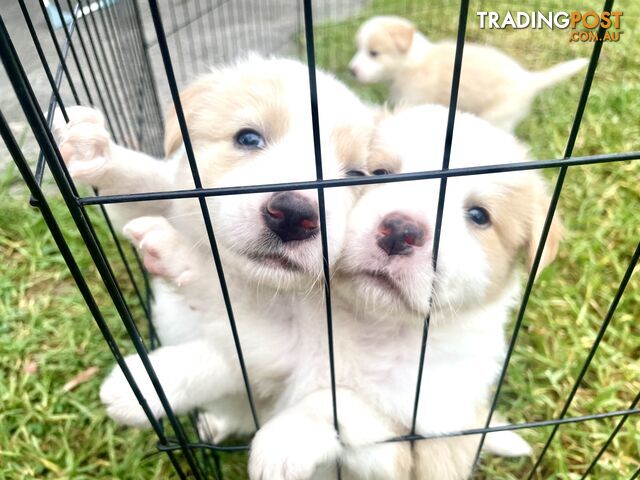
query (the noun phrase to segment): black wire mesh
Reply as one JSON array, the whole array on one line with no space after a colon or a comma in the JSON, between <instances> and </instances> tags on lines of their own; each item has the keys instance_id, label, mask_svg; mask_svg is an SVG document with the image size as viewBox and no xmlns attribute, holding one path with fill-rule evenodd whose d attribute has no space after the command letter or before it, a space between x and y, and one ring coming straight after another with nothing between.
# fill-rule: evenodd
<instances>
[{"instance_id":1,"label":"black wire mesh","mask_svg":"<svg viewBox=\"0 0 640 480\"><path fill-rule=\"evenodd\" d=\"M28 7L24 0L17 2L46 82L36 85L24 68L24 54L17 52L4 20L0 17L0 55L16 97L37 142L38 157L32 169L4 114L0 111L0 133L50 231L101 332L145 412L158 439L158 450L166 453L179 478L222 478L219 453L248 450L248 444L219 445L203 442L173 412L148 357L148 349L136 323L131 305L102 246L105 241L113 242L150 330L150 348L157 344L151 319L148 279L135 275L142 266L135 250L126 253L106 213L105 204L189 198L198 199L218 277L255 426L260 426L230 297L206 201L211 196L310 189L317 190L321 223L324 285L334 424L337 432L340 406L335 391L330 275L324 206L324 188L433 179L441 181L434 242L433 265L437 267L439 241L448 178L519 170L560 168L539 243L511 337L506 358L484 427L430 436L416 435L415 426L425 362L430 318L425 319L411 431L388 442L410 441L449 436L482 434L476 455L476 465L487 432L553 427L527 478L533 478L560 426L614 417L619 421L581 476L587 478L630 416L639 413L640 392L626 409L567 417L570 407L629 282L640 256L640 244L636 247L599 330L557 418L489 428L522 326L544 247L569 167L640 160L640 152L616 152L578 157L572 156L604 43L595 42L563 158L523 163L449 169L459 83L465 39L481 39L483 32L467 28L470 1L461 0L457 22L456 52L445 145L441 170L363 178L323 179L317 90L315 77L316 65L345 74L345 63L336 63L350 54L353 34L363 19L357 16L362 2L335 2L313 5L311 1L189 0L180 3L130 0L95 2L88 0L38 1L38 9ZM178 92L195 74L204 72L212 65L231 60L250 50L270 54L297 55L306 59L308 65L316 173L315 181L211 189L203 187ZM163 116L160 98L172 98L193 177L194 189L121 195L83 196L76 190L50 132L56 106L68 120L65 106L72 104L94 105L104 112L108 128L117 143L161 157ZM49 207L46 181L48 174L55 181L164 408L172 432L168 435L162 422L155 419L127 367L122 354ZM110 239L99 239L88 211L97 205L110 233ZM434 9L420 2L406 1L403 12L380 9L380 13L421 15ZM329 35L345 36L338 49L317 51L313 39ZM437 33L437 23L432 15L425 15L421 28ZM606 0L601 10L612 10L613 0ZM56 13L62 21L57 29L52 21ZM47 36L35 26L45 24ZM639 469L630 478L640 477Z\"/></svg>"}]
</instances>

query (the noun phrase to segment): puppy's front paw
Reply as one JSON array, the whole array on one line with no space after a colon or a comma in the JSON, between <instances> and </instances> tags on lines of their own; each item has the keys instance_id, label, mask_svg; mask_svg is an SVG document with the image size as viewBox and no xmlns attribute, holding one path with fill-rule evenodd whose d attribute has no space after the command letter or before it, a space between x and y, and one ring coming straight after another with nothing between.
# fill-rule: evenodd
<instances>
[{"instance_id":1,"label":"puppy's front paw","mask_svg":"<svg viewBox=\"0 0 640 480\"><path fill-rule=\"evenodd\" d=\"M224 440L230 433L230 427L223 417L207 411L198 413L197 424L198 433L201 440L217 444Z\"/></svg>"},{"instance_id":2,"label":"puppy's front paw","mask_svg":"<svg viewBox=\"0 0 640 480\"><path fill-rule=\"evenodd\" d=\"M148 419L134 394L121 369L117 365L103 382L100 389L100 398L109 416L117 422L126 425L138 427L149 427ZM137 384L156 418L162 414L163 410L158 397L138 356L134 355L126 358L126 362Z\"/></svg>"},{"instance_id":3,"label":"puppy's front paw","mask_svg":"<svg viewBox=\"0 0 640 480\"><path fill-rule=\"evenodd\" d=\"M256 434L252 442L249 464L249 476L251 480L303 480L311 478L318 467L338 457L341 447L336 433L331 426L295 416L277 417L263 426Z\"/></svg>"},{"instance_id":4,"label":"puppy's front paw","mask_svg":"<svg viewBox=\"0 0 640 480\"><path fill-rule=\"evenodd\" d=\"M104 119L101 113L93 108L75 106L67 108L69 119L68 124L64 119L60 110L55 112L53 126L53 132L62 156L71 176L75 179L83 181L99 187L100 179L106 171L111 157L111 138L104 124Z\"/></svg>"},{"instance_id":5,"label":"puppy's front paw","mask_svg":"<svg viewBox=\"0 0 640 480\"><path fill-rule=\"evenodd\" d=\"M193 268L188 261L194 254L187 249L186 241L172 225L163 217L155 217L150 216L137 218L124 225L123 232L140 251L145 266L148 272L171 281L180 287L193 279Z\"/></svg>"}]
</instances>

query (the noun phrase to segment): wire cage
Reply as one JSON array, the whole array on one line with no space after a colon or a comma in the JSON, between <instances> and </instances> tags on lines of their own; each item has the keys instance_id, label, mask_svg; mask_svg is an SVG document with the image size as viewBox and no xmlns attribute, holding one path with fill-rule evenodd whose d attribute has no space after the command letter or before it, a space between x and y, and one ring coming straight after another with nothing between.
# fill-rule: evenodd
<instances>
[{"instance_id":1,"label":"wire cage","mask_svg":"<svg viewBox=\"0 0 640 480\"><path fill-rule=\"evenodd\" d=\"M580 48L590 59L561 158L517 164L449 169L449 162L465 39L496 44L514 52L531 42L530 37L499 37L476 28L469 0L460 0L455 17L437 18L438 2L405 1L401 11L384 2L348 1L274 0L270 1L236 0L141 1L137 0L18 0L16 5L2 7L0 25L0 55L13 93L3 100L0 129L5 144L31 193L31 201L40 211L96 323L146 413L157 438L157 448L166 455L179 478L223 478L224 456L249 449L247 440L216 445L202 441L197 435L195 412L187 418L175 416L148 359L148 351L159 345L153 329L149 283L137 253L121 241L105 210L106 204L139 200L188 198L199 199L241 363L243 342L234 325L231 300L224 286L222 264L204 199L210 196L316 188L320 196L320 219L324 221L323 189L345 186L432 179L441 181L437 225L441 225L447 178L526 169L558 169L545 224L509 338L506 358L492 399L490 413L483 427L449 435L485 434L490 431L547 428L547 439L523 478L539 478L545 455L562 425L609 419L616 422L608 437L593 444L591 460L575 478L585 478L593 472L631 415L640 413L638 392L627 407L571 417L571 406L628 285L640 255L640 245L631 253L626 270L614 280L618 284L595 338L589 340L567 396L556 400L561 409L556 417L489 428L526 315L542 253L569 168L615 162L630 162L640 158L640 152L607 152L584 156L572 156L604 44L596 41L587 53L584 46L559 46L555 56L571 57ZM66 116L65 106L94 105L104 112L109 131L117 144L162 157L163 112L170 98L184 124L178 91L196 75L249 51L305 58L310 78L309 107L312 112L314 139L318 155L319 116L315 80L315 66L328 69L353 86L345 66L353 50L353 36L361 21L373 13L402 15L415 19L420 29L439 39L456 32L456 55L442 169L409 174L324 180L319 165L317 181L229 188L223 191L202 187L186 127L182 131L194 179L194 190L105 196L81 194L73 183L51 133L52 116L56 106ZM59 190L116 310L167 412L165 422L155 420L126 366L122 352L94 294L95 287L88 282L50 207L50 200ZM331 295L325 238L323 247L328 339L332 339ZM14 121L23 117L34 136L30 144L17 142ZM429 317L425 318L420 370L429 368L424 361L428 343ZM472 7L485 10L505 8L508 3L486 1ZM369 99L383 101L385 93L375 88L361 92ZM639 478L640 469L632 462L633 471L620 473L615 478ZM394 441L418 441L425 438L410 432ZM318 47L326 37L339 38L328 48ZM241 364L249 397L251 391L245 367ZM28 39L17 41L19 29L28 32ZM532 11L551 5L547 2L535 2ZM414 420L421 386L417 380ZM606 0L602 10L612 10L613 0ZM330 349L327 367L333 369L333 353ZM540 50L539 63L545 62L547 50ZM334 416L340 415L333 390ZM484 479L480 463L475 474ZM7 22L12 14L21 22ZM116 259L106 251L117 251Z\"/></svg>"}]
</instances>

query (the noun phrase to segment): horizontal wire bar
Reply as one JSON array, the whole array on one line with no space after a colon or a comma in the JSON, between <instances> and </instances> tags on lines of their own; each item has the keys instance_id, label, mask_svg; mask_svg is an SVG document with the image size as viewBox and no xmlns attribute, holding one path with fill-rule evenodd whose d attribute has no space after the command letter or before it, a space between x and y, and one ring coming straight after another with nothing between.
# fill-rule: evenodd
<instances>
[{"instance_id":1,"label":"horizontal wire bar","mask_svg":"<svg viewBox=\"0 0 640 480\"><path fill-rule=\"evenodd\" d=\"M453 431L431 435L409 435L394 437L377 442L377 444L405 442L428 440L453 437L486 434L495 432L512 431L528 429L543 428L559 424L579 423L596 420L600 420L614 417L623 416L636 415L640 414L640 408L635 408L631 409L619 410L614 411L560 419L547 420L504 425L482 428L483 427ZM196 449L202 448L225 452L246 451L250 450L250 445L240 445L222 446L201 442L196 443L189 443L187 448ZM172 442L165 444L158 444L157 448L162 451L170 451L179 450L181 446Z\"/></svg>"},{"instance_id":2,"label":"horizontal wire bar","mask_svg":"<svg viewBox=\"0 0 640 480\"><path fill-rule=\"evenodd\" d=\"M446 170L437 170L376 176L318 180L269 184L231 187L208 188L114 195L79 197L78 202L82 205L111 204L144 201L179 199L271 192L290 190L300 190L320 188L329 188L397 182L435 179L446 177L459 177L475 175L532 170L569 166L590 165L615 162L640 160L640 151L634 151L625 153L605 154L549 160L545 160L483 166L454 168Z\"/></svg>"}]
</instances>

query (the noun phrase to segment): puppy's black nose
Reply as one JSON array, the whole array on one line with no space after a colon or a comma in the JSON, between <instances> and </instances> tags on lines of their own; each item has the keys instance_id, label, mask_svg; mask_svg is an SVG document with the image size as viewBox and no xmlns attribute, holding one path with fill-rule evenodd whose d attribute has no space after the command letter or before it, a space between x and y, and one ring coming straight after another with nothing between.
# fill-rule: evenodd
<instances>
[{"instance_id":1,"label":"puppy's black nose","mask_svg":"<svg viewBox=\"0 0 640 480\"><path fill-rule=\"evenodd\" d=\"M408 216L400 213L392 213L383 218L378 229L378 234L377 245L389 255L408 255L412 253L414 247L419 247L425 244L427 237L427 227Z\"/></svg>"},{"instance_id":2,"label":"puppy's black nose","mask_svg":"<svg viewBox=\"0 0 640 480\"><path fill-rule=\"evenodd\" d=\"M358 73L356 68L354 67L349 67L349 70L352 76L357 78L357 73Z\"/></svg>"},{"instance_id":3,"label":"puppy's black nose","mask_svg":"<svg viewBox=\"0 0 640 480\"><path fill-rule=\"evenodd\" d=\"M318 216L316 209L310 200L298 193L294 192L280 192L274 194L266 203L264 211L264 216L267 226L284 242L307 239L316 235L319 229Z\"/></svg>"}]
</instances>

